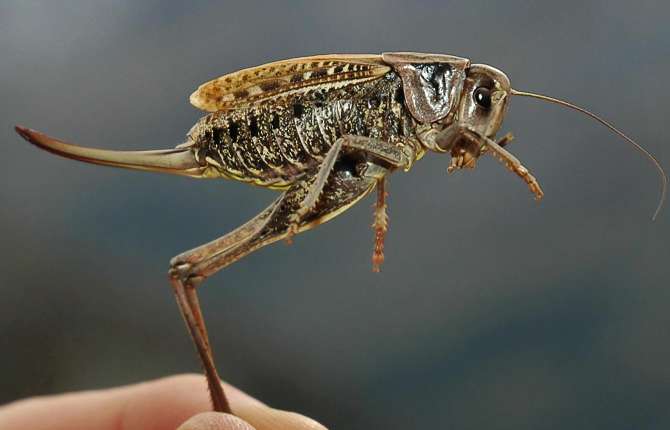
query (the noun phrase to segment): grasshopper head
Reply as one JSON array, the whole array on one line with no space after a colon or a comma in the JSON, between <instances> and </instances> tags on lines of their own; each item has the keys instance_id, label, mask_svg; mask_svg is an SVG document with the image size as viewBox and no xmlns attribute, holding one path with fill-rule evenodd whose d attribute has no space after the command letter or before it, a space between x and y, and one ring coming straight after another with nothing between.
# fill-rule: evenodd
<instances>
[{"instance_id":1,"label":"grasshopper head","mask_svg":"<svg viewBox=\"0 0 670 430\"><path fill-rule=\"evenodd\" d=\"M490 138L494 138L503 121L511 91L510 81L504 73L499 70L487 65L475 64L467 70L456 118L458 125L473 132L478 135Z\"/></svg>"},{"instance_id":2,"label":"grasshopper head","mask_svg":"<svg viewBox=\"0 0 670 430\"><path fill-rule=\"evenodd\" d=\"M493 139L501 126L505 115L511 90L510 81L504 73L490 66L481 64L475 64L466 69L466 75L458 105L455 114L440 137L433 149L438 152L450 152L452 156L452 163L450 170L463 167L474 167L477 159L484 148L486 139Z\"/></svg>"}]
</instances>

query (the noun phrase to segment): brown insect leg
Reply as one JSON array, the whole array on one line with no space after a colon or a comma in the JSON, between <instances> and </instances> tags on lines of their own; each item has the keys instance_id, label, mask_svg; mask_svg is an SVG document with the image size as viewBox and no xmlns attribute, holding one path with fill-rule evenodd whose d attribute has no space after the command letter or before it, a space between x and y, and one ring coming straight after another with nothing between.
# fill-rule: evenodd
<instances>
[{"instance_id":1,"label":"brown insect leg","mask_svg":"<svg viewBox=\"0 0 670 430\"><path fill-rule=\"evenodd\" d=\"M211 242L181 254L171 260L169 274L180 309L201 360L208 383L213 406L216 411L230 412L230 408L220 383L202 314L195 289L208 277L252 252L264 246L286 237L295 212L302 208L317 178L311 176L303 182L295 184L278 199L253 219L235 230ZM299 225L298 232L308 230L330 219L348 208L366 195L373 189L377 179L364 176L352 176L347 170L339 171L336 167L326 179L314 208L307 213ZM383 176L387 171L383 168L379 168L378 173Z\"/></svg>"},{"instance_id":2,"label":"brown insect leg","mask_svg":"<svg viewBox=\"0 0 670 430\"><path fill-rule=\"evenodd\" d=\"M195 288L204 280L204 276L200 275L193 271L193 264L217 254L238 246L262 228L272 211L268 208L252 220L230 233L216 240L175 257L171 262L169 274L178 305L199 356L206 376L214 411L231 413L230 406L224 392L214 363L213 354L210 344L204 320ZM233 263L232 259L228 264Z\"/></svg>"},{"instance_id":3,"label":"brown insect leg","mask_svg":"<svg viewBox=\"0 0 670 430\"><path fill-rule=\"evenodd\" d=\"M491 150L491 154L497 159L507 166L509 170L515 173L527 183L530 190L534 193L536 200L540 200L544 194L537 180L521 163L515 156L495 142L486 138L487 148Z\"/></svg>"},{"instance_id":4,"label":"brown insect leg","mask_svg":"<svg viewBox=\"0 0 670 430\"><path fill-rule=\"evenodd\" d=\"M298 209L290 216L291 223L288 229L288 235L286 239L288 244L292 244L292 237L297 234L300 223L307 213L309 213L315 206L336 161L342 147L343 140L341 138L336 140L327 153L318 171L315 181L313 181L305 198Z\"/></svg>"},{"instance_id":5,"label":"brown insect leg","mask_svg":"<svg viewBox=\"0 0 670 430\"><path fill-rule=\"evenodd\" d=\"M386 141L362 136L350 135L342 136L344 146L349 148L358 150L380 159L388 163L395 168L403 168L407 171L411 167L415 160L415 154L413 150L413 144L409 142L403 146L405 151L394 144Z\"/></svg>"},{"instance_id":6,"label":"brown insect leg","mask_svg":"<svg viewBox=\"0 0 670 430\"><path fill-rule=\"evenodd\" d=\"M292 216L287 238L287 243L291 244L293 235L297 232L299 224L304 218L316 205L326 182L334 166L343 147L371 155L384 161L395 167L402 167L408 170L414 161L413 156L406 153L391 143L381 140L362 136L344 135L335 141L327 153L318 171L316 178L312 183L304 200ZM382 234L380 245L383 250L383 234Z\"/></svg>"},{"instance_id":7,"label":"brown insect leg","mask_svg":"<svg viewBox=\"0 0 670 430\"><path fill-rule=\"evenodd\" d=\"M220 379L216 370L210 345L208 339L206 330L197 298L194 285L186 284L176 278L172 278L171 280L178 305L200 357L207 380L211 400L214 411L227 413L231 413L230 406L220 383Z\"/></svg>"},{"instance_id":8,"label":"brown insect leg","mask_svg":"<svg viewBox=\"0 0 670 430\"><path fill-rule=\"evenodd\" d=\"M504 148L510 144L514 139L513 133L509 132L502 137L498 139L496 143L501 147ZM488 153L490 151L488 145L485 145L480 149L481 155Z\"/></svg>"},{"instance_id":9,"label":"brown insect leg","mask_svg":"<svg viewBox=\"0 0 670 430\"><path fill-rule=\"evenodd\" d=\"M384 242L386 233L388 229L388 220L386 198L388 194L386 191L386 178L384 177L377 180L377 201L376 199L373 227L375 231L375 242L372 260L372 272L380 272L380 267L384 260Z\"/></svg>"}]
</instances>

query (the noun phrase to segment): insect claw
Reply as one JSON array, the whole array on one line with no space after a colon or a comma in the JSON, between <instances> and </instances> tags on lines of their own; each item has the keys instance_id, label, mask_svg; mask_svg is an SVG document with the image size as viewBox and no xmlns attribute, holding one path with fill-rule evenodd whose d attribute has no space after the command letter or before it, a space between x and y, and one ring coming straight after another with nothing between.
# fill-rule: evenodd
<instances>
[{"instance_id":1,"label":"insect claw","mask_svg":"<svg viewBox=\"0 0 670 430\"><path fill-rule=\"evenodd\" d=\"M384 255L382 254L378 254L380 255L375 254L374 256L373 254L372 265L372 272L375 273L379 273L381 272L381 268L380 268L384 261Z\"/></svg>"}]
</instances>

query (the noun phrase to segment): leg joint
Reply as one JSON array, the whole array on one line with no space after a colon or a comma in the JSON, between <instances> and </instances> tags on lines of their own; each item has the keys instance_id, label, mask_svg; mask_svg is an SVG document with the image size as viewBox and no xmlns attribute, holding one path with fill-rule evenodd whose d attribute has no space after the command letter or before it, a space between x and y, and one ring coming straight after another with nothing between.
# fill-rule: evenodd
<instances>
[{"instance_id":1,"label":"leg joint","mask_svg":"<svg viewBox=\"0 0 670 430\"><path fill-rule=\"evenodd\" d=\"M192 287L196 287L205 280L205 276L196 273L192 264L184 262L175 257L170 262L168 273L170 279L182 282L185 286Z\"/></svg>"}]
</instances>

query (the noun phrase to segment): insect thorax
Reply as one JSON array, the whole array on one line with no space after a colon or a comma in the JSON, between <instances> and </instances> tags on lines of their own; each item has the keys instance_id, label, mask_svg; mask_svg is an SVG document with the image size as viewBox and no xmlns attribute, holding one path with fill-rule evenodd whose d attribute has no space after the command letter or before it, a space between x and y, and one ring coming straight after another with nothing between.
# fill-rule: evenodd
<instances>
[{"instance_id":1,"label":"insect thorax","mask_svg":"<svg viewBox=\"0 0 670 430\"><path fill-rule=\"evenodd\" d=\"M414 136L416 123L405 106L401 80L396 73L390 72L382 78L366 83L341 87L325 85L312 87L306 91L284 95L249 106L233 110L215 112L204 117L194 126L189 136L199 163L210 166L212 176L221 176L272 188L285 188L305 174L315 170L332 144L341 136L347 134L377 138L401 145L404 137Z\"/></svg>"}]
</instances>

